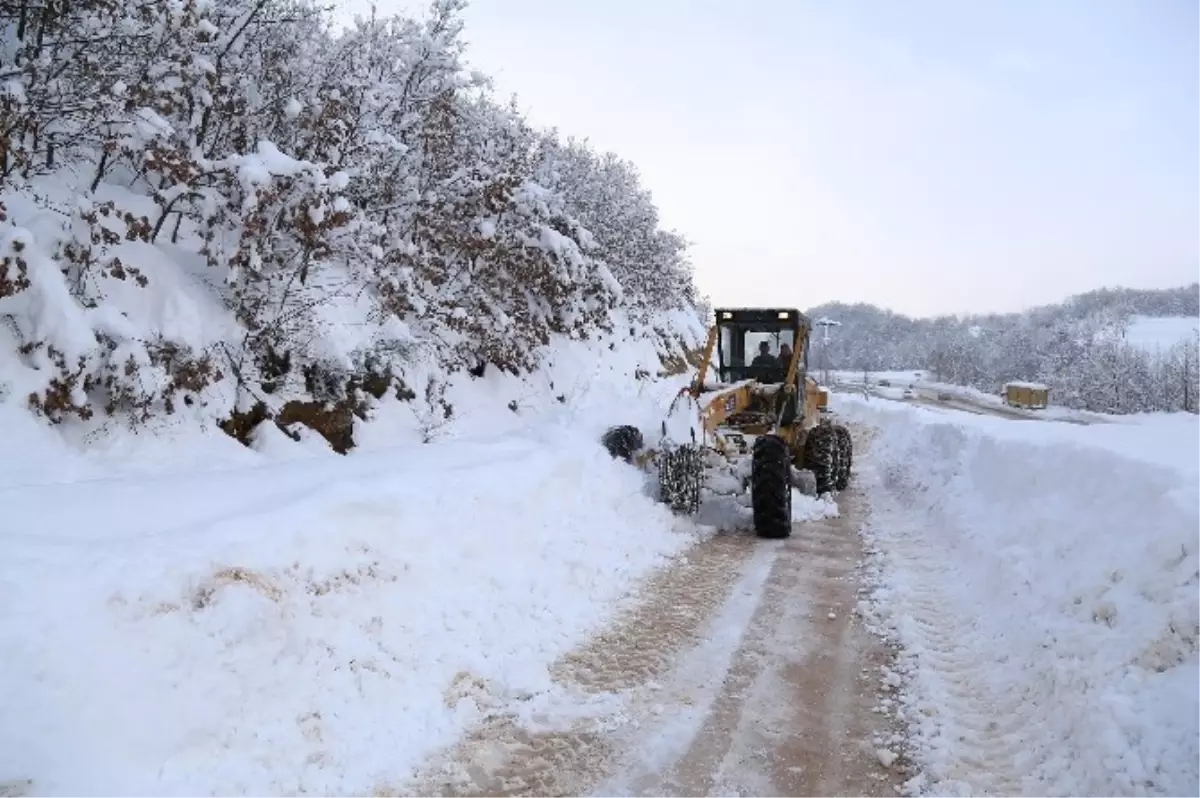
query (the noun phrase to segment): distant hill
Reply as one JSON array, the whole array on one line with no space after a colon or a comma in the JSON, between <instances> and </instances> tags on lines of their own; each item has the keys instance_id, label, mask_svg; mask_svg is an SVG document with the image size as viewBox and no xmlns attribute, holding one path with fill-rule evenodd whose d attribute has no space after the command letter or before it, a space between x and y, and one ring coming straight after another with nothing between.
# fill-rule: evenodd
<instances>
[{"instance_id":1,"label":"distant hill","mask_svg":"<svg viewBox=\"0 0 1200 798\"><path fill-rule=\"evenodd\" d=\"M840 323L831 329L827 346L822 329L815 330L811 368L876 371L927 368L941 379L994 392L1007 380L1038 380L1049 384L1058 403L1107 412L1133 412L1157 410L1197 410L1196 337L1188 334L1188 319L1200 319L1200 282L1179 288L1155 290L1105 288L1074 296L1058 304L1042 306L1020 313L913 318L867 304L828 303L807 310L812 319L828 318ZM1147 335L1156 335L1154 346L1147 345ZM1172 318L1175 323L1147 321ZM1175 340L1165 340L1169 331Z\"/></svg>"}]
</instances>

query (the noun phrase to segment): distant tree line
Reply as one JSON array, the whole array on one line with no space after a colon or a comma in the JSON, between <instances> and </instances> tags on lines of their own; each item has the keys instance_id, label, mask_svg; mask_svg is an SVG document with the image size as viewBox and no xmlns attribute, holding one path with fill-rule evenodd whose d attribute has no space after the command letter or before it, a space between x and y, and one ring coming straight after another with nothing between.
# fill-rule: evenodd
<instances>
[{"instance_id":1,"label":"distant tree line","mask_svg":"<svg viewBox=\"0 0 1200 798\"><path fill-rule=\"evenodd\" d=\"M1049 385L1053 403L1108 413L1171 411L1199 412L1200 406L1200 341L1193 338L1153 352L1130 344L1125 335L1131 316L1200 317L1200 283L1180 288L1159 290L1103 289L1075 296L1058 305L1039 307L1022 313L957 316L916 319L864 304L827 304L808 311L813 318L829 317L841 322L825 346L820 335L814 335L813 365L860 372L926 368L939 380L997 393L1010 380L1038 381Z\"/></svg>"}]
</instances>

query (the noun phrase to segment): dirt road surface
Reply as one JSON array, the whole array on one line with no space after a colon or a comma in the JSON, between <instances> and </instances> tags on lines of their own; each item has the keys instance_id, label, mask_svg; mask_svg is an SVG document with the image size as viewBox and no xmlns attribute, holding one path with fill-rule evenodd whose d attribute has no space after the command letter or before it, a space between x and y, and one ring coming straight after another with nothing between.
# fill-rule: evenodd
<instances>
[{"instance_id":1,"label":"dirt road surface","mask_svg":"<svg viewBox=\"0 0 1200 798\"><path fill-rule=\"evenodd\" d=\"M722 533L703 541L651 579L637 602L592 640L560 660L552 670L557 683L582 707L597 699L609 699L608 708L578 717L522 717L520 706L498 711L452 749L431 760L413 784L378 786L376 794L497 795L892 795L904 776L902 759L891 761L899 731L880 706L880 670L891 656L856 615L864 501L853 486L839 497L840 518L797 524L790 540L758 540L749 532Z\"/></svg>"}]
</instances>

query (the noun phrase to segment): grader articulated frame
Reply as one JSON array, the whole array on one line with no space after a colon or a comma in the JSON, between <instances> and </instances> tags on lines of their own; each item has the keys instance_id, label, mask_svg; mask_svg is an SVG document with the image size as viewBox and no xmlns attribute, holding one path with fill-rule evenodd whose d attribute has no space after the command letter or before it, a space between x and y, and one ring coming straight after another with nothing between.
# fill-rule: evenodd
<instances>
[{"instance_id":1,"label":"grader articulated frame","mask_svg":"<svg viewBox=\"0 0 1200 798\"><path fill-rule=\"evenodd\" d=\"M751 456L749 483L756 534L779 539L790 535L792 489L802 470L812 471L817 494L843 490L849 482L852 451L847 428L828 420L827 394L808 373L810 321L796 309L716 309L699 368L688 386L679 392L668 413L668 419L684 417L684 426L663 421L663 442L659 449L637 457L638 462L657 462L661 498L679 513L698 512L707 453L711 452L728 459ZM617 427L604 436L610 452L630 459L641 445L641 433L634 428ZM747 362L755 344L761 354Z\"/></svg>"}]
</instances>

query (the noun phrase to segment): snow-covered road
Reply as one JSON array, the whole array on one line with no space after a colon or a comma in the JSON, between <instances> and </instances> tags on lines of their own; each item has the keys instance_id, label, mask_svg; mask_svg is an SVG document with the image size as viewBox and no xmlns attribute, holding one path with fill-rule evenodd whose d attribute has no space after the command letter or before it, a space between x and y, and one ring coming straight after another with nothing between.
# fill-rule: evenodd
<instances>
[{"instance_id":1,"label":"snow-covered road","mask_svg":"<svg viewBox=\"0 0 1200 798\"><path fill-rule=\"evenodd\" d=\"M691 727L672 741L670 731L680 728L674 713L654 707L666 720L655 718L638 724L614 773L595 791L599 794L675 795L892 795L907 769L899 754L901 730L884 706L888 687L881 678L894 654L867 630L859 613L862 552L858 529L863 520L863 496L855 487L840 496L841 516L803 524L794 538L774 545L756 553L757 562L746 573L754 588L734 594L723 614L742 622L735 651L719 663L705 657L704 644L681 662L681 669L666 684L693 713Z\"/></svg>"},{"instance_id":2,"label":"snow-covered road","mask_svg":"<svg viewBox=\"0 0 1200 798\"><path fill-rule=\"evenodd\" d=\"M1009 420L1058 422L1079 425L1105 424L1108 420L1104 415L1054 406L1039 410L1033 410L1011 407L999 398L979 391L958 386L923 383L916 383L909 390L912 396L906 396L905 389L899 387L875 386L867 389L868 396L891 402L919 405L933 410L991 416ZM862 396L862 386L851 383L841 383L835 390L853 396Z\"/></svg>"},{"instance_id":3,"label":"snow-covered road","mask_svg":"<svg viewBox=\"0 0 1200 798\"><path fill-rule=\"evenodd\" d=\"M1196 422L1193 417L1146 418L1091 427L1033 424L862 401L841 403L854 423L861 457L856 485L840 497L841 517L801 523L790 541L767 542L732 533L701 542L654 578L633 610L565 659L556 673L567 694L607 695L612 701L566 723L542 714L538 733L502 713L428 765L415 789L450 794L891 794L1196 794L1198 738Z\"/></svg>"},{"instance_id":4,"label":"snow-covered road","mask_svg":"<svg viewBox=\"0 0 1200 798\"><path fill-rule=\"evenodd\" d=\"M762 542L747 532L747 512L732 496L710 495L696 526L651 501L644 474L605 454L594 433L565 419L483 438L202 473L7 484L0 521L0 789L27 794L275 794L309 792L344 794L891 794L1195 794L1198 790L1198 461L1195 417L1151 417L1091 426L1036 424L838 396L836 410L852 422L860 455L855 479L837 509L806 499L792 539ZM728 475L711 481L718 493L737 486Z\"/></svg>"},{"instance_id":5,"label":"snow-covered road","mask_svg":"<svg viewBox=\"0 0 1200 798\"><path fill-rule=\"evenodd\" d=\"M877 697L891 652L869 632L858 613L863 496L855 489L841 495L839 516L808 521L784 542L759 540L746 530L722 533L699 542L651 578L636 600L584 645L567 654L552 668L565 695L577 695L579 710L591 702L592 712L533 717L518 703L494 714L458 745L431 761L415 784L393 785L392 794L493 795L813 795L840 794L891 795L905 770L898 753L899 729Z\"/></svg>"}]
</instances>

